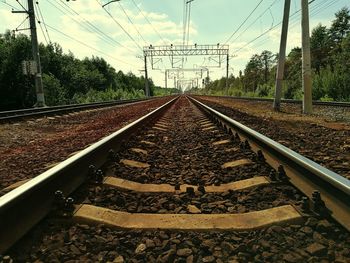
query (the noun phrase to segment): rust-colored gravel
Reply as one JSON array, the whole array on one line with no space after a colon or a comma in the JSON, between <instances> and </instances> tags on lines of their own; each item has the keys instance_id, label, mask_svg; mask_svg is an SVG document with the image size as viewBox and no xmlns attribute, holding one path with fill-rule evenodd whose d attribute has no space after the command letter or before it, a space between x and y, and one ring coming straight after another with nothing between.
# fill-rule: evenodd
<instances>
[{"instance_id":1,"label":"rust-colored gravel","mask_svg":"<svg viewBox=\"0 0 350 263\"><path fill-rule=\"evenodd\" d=\"M83 149L107 135L149 112L169 100L169 98L162 98L148 101L102 109L93 110L59 116L29 120L10 124L0 124L0 190L18 181L26 179L32 178L43 172L53 165L64 160L75 152Z\"/></svg>"},{"instance_id":2,"label":"rust-colored gravel","mask_svg":"<svg viewBox=\"0 0 350 263\"><path fill-rule=\"evenodd\" d=\"M200 231L116 230L103 225L89 225L72 222L69 218L56 220L58 215L54 213L44 220L7 252L16 262L143 262L213 262L217 263L228 262L340 262L350 262L350 234L331 220L313 214L309 211L304 211L305 221L282 225L275 225L252 231ZM229 182L265 174L271 167L255 158L249 149L239 148L239 143L219 128L204 130L203 123L204 115L185 98L181 98L162 116L163 121L142 130L125 143L116 156L103 166L104 171L113 170L115 176L140 182L180 184L186 183L210 185L217 183ZM243 213L288 204L298 205L303 195L286 181L273 181L267 185L239 191L229 191L222 193L209 193L155 194L131 192L100 185L89 180L73 194L76 204L87 203L121 211L136 213L173 213L186 214L191 213L188 205L196 206L200 213ZM221 166L224 162L248 158L253 165L246 165L247 169L228 169ZM126 158L147 163L150 167L128 167L121 161ZM132 146L147 151L146 157L130 150ZM228 143L214 146L213 143L225 139L231 139ZM166 130L156 129L162 122ZM148 145L144 140L155 143Z\"/></svg>"},{"instance_id":3,"label":"rust-colored gravel","mask_svg":"<svg viewBox=\"0 0 350 263\"><path fill-rule=\"evenodd\" d=\"M320 164L350 179L350 108L342 108L318 106L314 106L314 114L306 116L301 114L301 106L292 104L282 104L282 112L277 112L273 111L271 103L267 102L263 102L240 100L235 100L227 98L207 97L198 97L199 99L215 109L251 128L273 139Z\"/></svg>"}]
</instances>

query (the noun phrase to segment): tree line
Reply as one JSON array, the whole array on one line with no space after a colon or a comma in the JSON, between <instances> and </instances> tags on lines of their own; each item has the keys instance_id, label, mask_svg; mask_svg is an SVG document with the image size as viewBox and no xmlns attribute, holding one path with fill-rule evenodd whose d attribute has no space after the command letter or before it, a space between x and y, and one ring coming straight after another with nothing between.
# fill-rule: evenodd
<instances>
[{"instance_id":1,"label":"tree line","mask_svg":"<svg viewBox=\"0 0 350 263\"><path fill-rule=\"evenodd\" d=\"M320 24L313 29L310 40L311 49L313 84L313 99L320 100L350 101L350 10L344 7L335 14L335 17L329 28ZM275 81L278 55L266 50L258 54L254 54L247 63L244 72L240 71L238 76L231 75L228 79L229 88L226 92L226 77L212 81L208 80L205 88L200 90L197 88L191 92L220 95L225 94L236 96L247 96L270 97L274 97ZM283 87L283 97L289 99L300 99L302 96L302 52L300 47L294 47L286 57Z\"/></svg>"},{"instance_id":2,"label":"tree line","mask_svg":"<svg viewBox=\"0 0 350 263\"><path fill-rule=\"evenodd\" d=\"M102 58L98 57L79 59L74 56L72 52L64 53L61 46L56 43L51 43L47 45L40 44L39 49L42 68L42 74L46 103L51 106L56 105L112 100L124 98L138 98L144 96L144 86L145 80L143 76L139 77L130 72L125 74L121 70L117 71ZM0 34L0 110L7 110L31 107L36 103L36 97L33 76L27 76L22 73L22 61L31 60L32 55L30 38L23 34L16 34L7 30L4 34ZM159 93L164 93L160 87L156 87L151 79L149 79L149 84L151 91L151 95Z\"/></svg>"}]
</instances>

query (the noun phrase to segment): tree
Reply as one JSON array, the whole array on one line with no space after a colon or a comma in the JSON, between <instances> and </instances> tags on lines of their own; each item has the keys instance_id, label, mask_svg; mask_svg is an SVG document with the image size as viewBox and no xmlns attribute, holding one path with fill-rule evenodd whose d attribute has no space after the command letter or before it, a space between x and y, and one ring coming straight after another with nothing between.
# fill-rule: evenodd
<instances>
[{"instance_id":1,"label":"tree","mask_svg":"<svg viewBox=\"0 0 350 263\"><path fill-rule=\"evenodd\" d=\"M271 51L265 50L261 53L260 58L263 66L264 74L264 82L266 85L267 81L268 83L269 73L273 65L276 61L276 57Z\"/></svg>"},{"instance_id":2,"label":"tree","mask_svg":"<svg viewBox=\"0 0 350 263\"><path fill-rule=\"evenodd\" d=\"M302 60L301 62L302 55L301 48L297 47L291 50L286 59L285 67L284 78L286 81L286 87L287 85L285 92L284 97L289 99L298 98L300 93L301 93L301 72Z\"/></svg>"},{"instance_id":3,"label":"tree","mask_svg":"<svg viewBox=\"0 0 350 263\"><path fill-rule=\"evenodd\" d=\"M329 33L326 27L319 24L312 31L310 42L312 61L312 68L315 68L317 73L319 74L321 67L322 67L326 66L327 62L328 62L330 49L329 46L330 39L329 38Z\"/></svg>"},{"instance_id":4,"label":"tree","mask_svg":"<svg viewBox=\"0 0 350 263\"><path fill-rule=\"evenodd\" d=\"M335 14L336 19L332 21L332 24L330 28L330 37L334 43L336 45L340 44L343 39L349 34L350 30L350 12L349 8L345 7L342 8L342 9Z\"/></svg>"}]
</instances>

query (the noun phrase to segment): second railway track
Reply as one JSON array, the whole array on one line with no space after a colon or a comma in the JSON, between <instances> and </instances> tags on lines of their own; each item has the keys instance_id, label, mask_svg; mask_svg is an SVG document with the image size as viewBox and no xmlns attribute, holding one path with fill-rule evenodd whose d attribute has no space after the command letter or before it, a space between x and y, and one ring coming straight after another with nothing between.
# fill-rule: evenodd
<instances>
[{"instance_id":1,"label":"second railway track","mask_svg":"<svg viewBox=\"0 0 350 263\"><path fill-rule=\"evenodd\" d=\"M65 114L73 112L77 112L87 110L103 108L116 106L125 104L138 102L148 100L146 99L131 99L127 100L120 100L101 102L78 104L64 105L47 107L35 108L30 108L17 110L5 111L0 111L0 122L5 122L16 121L25 119L30 118L36 118L46 116L50 116L58 114Z\"/></svg>"},{"instance_id":2,"label":"second railway track","mask_svg":"<svg viewBox=\"0 0 350 263\"><path fill-rule=\"evenodd\" d=\"M80 153L0 198L0 225L1 229L0 248L2 253L6 250L15 261L62 262L70 260L112 262L301 262L347 262L350 257L349 212L349 181L276 144L192 99L180 97ZM44 217L24 238L9 250L8 249L18 238Z\"/></svg>"}]
</instances>

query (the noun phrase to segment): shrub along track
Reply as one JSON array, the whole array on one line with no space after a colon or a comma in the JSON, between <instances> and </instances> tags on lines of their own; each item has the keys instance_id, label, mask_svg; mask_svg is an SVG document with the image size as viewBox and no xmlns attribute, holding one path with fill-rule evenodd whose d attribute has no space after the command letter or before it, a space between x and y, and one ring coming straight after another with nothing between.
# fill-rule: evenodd
<instances>
[{"instance_id":1,"label":"shrub along track","mask_svg":"<svg viewBox=\"0 0 350 263\"><path fill-rule=\"evenodd\" d=\"M103 181L98 170L93 172L90 179L73 194L76 203L88 207L92 205L114 210L132 213L131 217L143 216L145 212L153 220L139 222L129 230L118 230L105 224L91 224L92 219L86 219L82 207L75 215L75 222L70 217L58 219L57 212L53 213L32 230L8 252L15 261L40 261L60 262L75 260L87 262L236 262L274 262L278 261L295 262L307 261L312 262L346 262L350 257L350 236L348 232L331 220L304 210L304 220L300 220L299 215L284 222L276 222L268 226L249 229L218 231L222 226L219 219L204 231L193 231L198 227L206 223L200 219L191 226L186 220L181 224L176 219L160 221L156 228L162 228L163 224L171 225L174 230L143 230L137 229L140 225L153 223L159 218L151 216L173 214L192 217L206 215L222 215L227 216L257 211L264 212L269 208L299 206L304 195L287 182L282 175L275 178L272 168L245 145L213 124L186 97L182 97L155 123L150 123L149 127L140 131L125 142L117 154L110 153L110 159L102 169L106 177ZM266 214L258 218L264 223L271 219ZM231 218L228 223L234 225L242 220ZM242 225L250 223L244 219ZM127 220L118 224L131 223ZM234 185L229 183L241 181ZM83 218L89 224L82 222Z\"/></svg>"},{"instance_id":2,"label":"shrub along track","mask_svg":"<svg viewBox=\"0 0 350 263\"><path fill-rule=\"evenodd\" d=\"M211 107L234 119L238 120L243 124L267 136L293 150L349 179L350 179L350 125L325 121L320 121L325 117L317 116L309 116L307 122L290 112L296 109L290 109L288 113L269 113L271 105L259 104L254 106L250 101L248 105L240 100L237 104L235 100L222 98L198 97L200 101L204 102ZM338 118L342 117L339 107L332 109L331 107L323 108L327 109L328 114ZM344 109L349 117L349 108L344 108ZM289 104L284 107L289 107ZM253 107L253 109L248 108Z\"/></svg>"}]
</instances>

